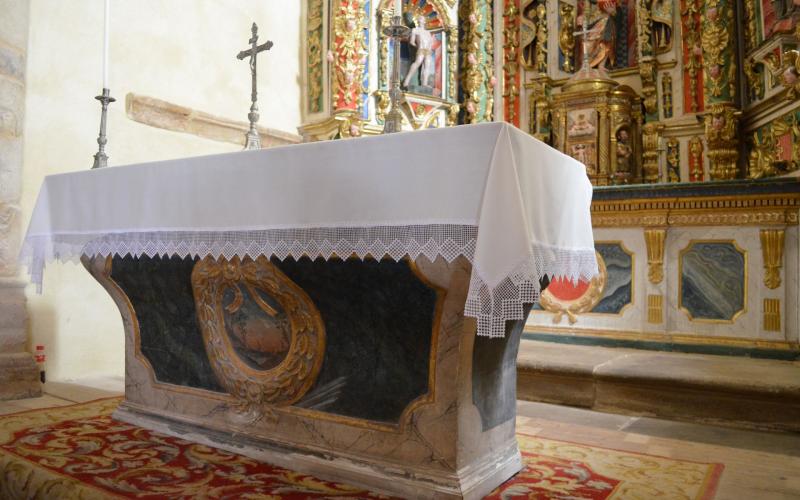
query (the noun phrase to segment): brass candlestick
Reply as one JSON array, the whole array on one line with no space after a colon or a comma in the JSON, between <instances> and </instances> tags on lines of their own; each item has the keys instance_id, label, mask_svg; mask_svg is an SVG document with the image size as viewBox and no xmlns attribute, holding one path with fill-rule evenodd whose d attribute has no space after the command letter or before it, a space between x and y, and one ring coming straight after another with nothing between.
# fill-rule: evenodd
<instances>
[{"instance_id":1,"label":"brass candlestick","mask_svg":"<svg viewBox=\"0 0 800 500\"><path fill-rule=\"evenodd\" d=\"M400 132L402 127L402 115L400 108L403 101L403 95L400 86L400 47L401 39L409 36L411 30L402 23L402 18L399 14L392 17L392 24L383 29L383 34L393 41L393 61L390 86L389 90L390 104L390 108L386 115L383 130L383 134Z\"/></svg>"},{"instance_id":2,"label":"brass candlestick","mask_svg":"<svg viewBox=\"0 0 800 500\"><path fill-rule=\"evenodd\" d=\"M94 161L92 169L106 167L109 158L105 152L105 146L107 143L106 126L107 128L107 113L108 103L115 102L115 98L110 96L110 90L107 88L103 88L102 95L94 97L101 103L102 110L99 135L97 141L99 148L98 152L94 156Z\"/></svg>"}]
</instances>

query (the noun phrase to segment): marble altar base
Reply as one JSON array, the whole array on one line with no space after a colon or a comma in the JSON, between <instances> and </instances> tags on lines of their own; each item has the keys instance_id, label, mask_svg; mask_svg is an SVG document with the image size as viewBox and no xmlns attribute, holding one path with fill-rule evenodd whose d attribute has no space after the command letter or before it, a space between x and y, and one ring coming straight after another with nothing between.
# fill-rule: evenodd
<instances>
[{"instance_id":1,"label":"marble altar base","mask_svg":"<svg viewBox=\"0 0 800 500\"><path fill-rule=\"evenodd\" d=\"M385 260L265 260L225 263L194 258L84 258L84 265L111 295L121 310L126 332L126 395L114 418L175 436L221 448L301 472L409 498L481 498L522 468L515 435L516 393L516 357L524 321L509 322L505 339L477 338L475 321L462 315L472 268L466 259L430 262L423 257L414 262ZM280 324L291 336L289 343L275 340ZM257 336L251 326L260 324Z\"/></svg>"}]
</instances>

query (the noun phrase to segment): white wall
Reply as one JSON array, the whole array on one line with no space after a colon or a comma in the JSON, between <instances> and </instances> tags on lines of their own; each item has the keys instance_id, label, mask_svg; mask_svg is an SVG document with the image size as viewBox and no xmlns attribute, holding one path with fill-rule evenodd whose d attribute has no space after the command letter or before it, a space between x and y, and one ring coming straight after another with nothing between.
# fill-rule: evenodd
<instances>
[{"instance_id":1,"label":"white wall","mask_svg":"<svg viewBox=\"0 0 800 500\"><path fill-rule=\"evenodd\" d=\"M215 0L111 0L110 90L119 101L110 105L108 129L110 165L115 165L233 151L239 146L149 127L126 118L123 99L128 92L154 97L231 119L246 121L250 102L250 79L248 63L235 59L236 54L247 47L252 21L259 25L260 40L273 40L274 48L259 57L261 125L294 133L300 122L300 0L238 0L234 3ZM103 0L31 0L28 57L22 212L26 226L44 175L89 169L97 144L100 105L92 98L102 91ZM124 365L122 322L113 301L79 264L49 264L44 274L44 294L38 295L27 287L33 344L45 343L48 351L48 379L66 379L98 375L123 375Z\"/></svg>"}]
</instances>

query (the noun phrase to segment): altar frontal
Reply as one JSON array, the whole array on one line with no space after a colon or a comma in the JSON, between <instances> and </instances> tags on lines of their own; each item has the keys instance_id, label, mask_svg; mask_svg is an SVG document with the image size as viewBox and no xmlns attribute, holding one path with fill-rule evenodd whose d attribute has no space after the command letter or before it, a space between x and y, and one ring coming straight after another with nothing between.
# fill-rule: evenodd
<instances>
[{"instance_id":1,"label":"altar frontal","mask_svg":"<svg viewBox=\"0 0 800 500\"><path fill-rule=\"evenodd\" d=\"M126 395L114 418L229 450L295 470L412 498L480 498L521 469L521 460L515 436L516 356L524 321L545 277L589 280L598 272L589 214L591 187L583 165L507 124L493 123L126 166L46 177L22 248L34 281L40 283L45 261L80 259L119 306L126 332Z\"/></svg>"}]
</instances>

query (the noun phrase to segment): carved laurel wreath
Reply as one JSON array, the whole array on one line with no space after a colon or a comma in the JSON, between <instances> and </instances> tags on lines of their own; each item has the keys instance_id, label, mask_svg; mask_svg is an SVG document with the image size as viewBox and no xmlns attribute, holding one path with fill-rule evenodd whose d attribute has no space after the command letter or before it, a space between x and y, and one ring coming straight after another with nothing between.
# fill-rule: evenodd
<instances>
[{"instance_id":1,"label":"carved laurel wreath","mask_svg":"<svg viewBox=\"0 0 800 500\"><path fill-rule=\"evenodd\" d=\"M198 320L211 365L221 385L244 407L267 405L290 405L300 399L314 383L321 367L325 345L325 328L319 312L307 294L266 258L262 256L254 261L248 257L241 261L237 256L231 260L208 257L195 264L191 279ZM272 297L284 310L288 318L291 334L291 340L287 355L278 365L268 370L260 370L250 367L240 359L232 346L225 324L223 297L226 290L231 289L234 293L234 301L227 308L238 308L242 301L241 288L247 290L255 301L259 302L257 289Z\"/></svg>"},{"instance_id":2,"label":"carved laurel wreath","mask_svg":"<svg viewBox=\"0 0 800 500\"><path fill-rule=\"evenodd\" d=\"M546 311L554 313L553 323L560 323L563 315L567 316L570 324L574 324L577 320L577 316L590 311L599 303L606 285L607 277L607 271L605 263L601 255L596 251L599 273L591 281L587 290L582 296L575 300L570 301L558 299L546 289L540 294L540 304Z\"/></svg>"}]
</instances>

